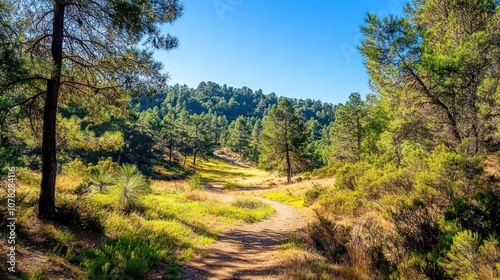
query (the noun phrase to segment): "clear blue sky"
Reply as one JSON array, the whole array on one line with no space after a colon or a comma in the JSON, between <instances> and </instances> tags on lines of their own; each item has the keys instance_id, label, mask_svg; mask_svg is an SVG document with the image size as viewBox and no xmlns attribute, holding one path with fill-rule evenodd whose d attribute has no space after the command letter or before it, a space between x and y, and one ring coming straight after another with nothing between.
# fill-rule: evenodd
<instances>
[{"instance_id":1,"label":"clear blue sky","mask_svg":"<svg viewBox=\"0 0 500 280\"><path fill-rule=\"evenodd\" d=\"M356 48L361 39L359 28L363 23L367 11L381 15L386 15L390 13L401 13L405 0L361 0L357 1L341 0L304 1L294 0L184 0L185 10L183 16L164 30L180 38L180 47L169 52L157 51L155 55L164 65L164 70L171 74L170 84L186 84L191 87L196 87L200 81L210 81L235 87L246 86L254 90L261 89L266 93L274 92L280 96L317 99L333 103L344 102L351 92L359 92L363 95L369 92L367 75L362 58Z\"/></svg>"}]
</instances>

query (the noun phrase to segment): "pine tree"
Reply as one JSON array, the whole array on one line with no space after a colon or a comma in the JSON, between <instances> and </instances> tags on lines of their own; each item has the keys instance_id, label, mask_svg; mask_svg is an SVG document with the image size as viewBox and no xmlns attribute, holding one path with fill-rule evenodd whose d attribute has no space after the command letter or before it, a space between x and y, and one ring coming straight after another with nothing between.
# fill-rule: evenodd
<instances>
[{"instance_id":1,"label":"pine tree","mask_svg":"<svg viewBox=\"0 0 500 280\"><path fill-rule=\"evenodd\" d=\"M114 1L110 0L88 1L65 0L61 1L21 0L16 3L18 10L12 20L21 23L17 34L24 34L19 39L26 54L25 58L32 67L28 76L21 76L7 88L2 87L2 91L15 87L30 88L31 95L17 104L33 103L43 98L43 109L42 164L42 177L38 217L45 219L53 219L55 215L55 187L57 167L56 154L56 124L58 108L63 104L72 102L85 103L90 108L102 108L102 104L109 101L127 103L126 95L134 90L141 91L151 88L162 88L168 76L160 74L161 64L153 61L151 52L137 46L144 43L153 48L170 49L177 45L177 39L169 35L161 35L161 24L170 23L179 17L183 7L176 0L154 1Z\"/></svg>"},{"instance_id":2,"label":"pine tree","mask_svg":"<svg viewBox=\"0 0 500 280\"><path fill-rule=\"evenodd\" d=\"M363 123L366 113L365 103L363 102L359 93L352 93L345 105L340 107L335 114L335 121L332 125L330 133L331 133L331 142L333 155L337 160L351 162L355 162L360 160L364 133Z\"/></svg>"},{"instance_id":3,"label":"pine tree","mask_svg":"<svg viewBox=\"0 0 500 280\"><path fill-rule=\"evenodd\" d=\"M228 136L227 145L234 151L239 153L240 157L248 151L248 146L250 142L250 138L251 134L250 127L246 118L240 115L235 121L230 124L228 132Z\"/></svg>"},{"instance_id":4,"label":"pine tree","mask_svg":"<svg viewBox=\"0 0 500 280\"><path fill-rule=\"evenodd\" d=\"M173 152L178 140L180 135L178 126L173 113L169 111L169 113L165 115L161 122L161 126L160 135L161 139L165 142L168 147L169 153L169 164L173 163L172 162Z\"/></svg>"},{"instance_id":5,"label":"pine tree","mask_svg":"<svg viewBox=\"0 0 500 280\"><path fill-rule=\"evenodd\" d=\"M263 120L263 130L261 136L261 140L260 165L266 169L284 171L287 177L287 183L291 183L291 178L294 171L298 171L308 166L307 159L305 155L305 145L308 137L307 130L303 121L290 101L285 98L281 98L278 102L278 104L273 106L266 117Z\"/></svg>"},{"instance_id":6,"label":"pine tree","mask_svg":"<svg viewBox=\"0 0 500 280\"><path fill-rule=\"evenodd\" d=\"M427 138L441 139L439 144L444 144L455 149L461 147L475 154L490 150L498 150L498 118L500 110L495 92L498 92L500 72L498 38L500 34L500 11L497 0L466 0L462 1L448 0L415 1L407 6L405 17L390 16L382 19L374 15L368 14L365 26L361 28L365 36L360 49L366 59L366 65L376 91L391 105L390 109L400 123L391 125L397 130L396 138L409 138L419 134Z\"/></svg>"}]
</instances>

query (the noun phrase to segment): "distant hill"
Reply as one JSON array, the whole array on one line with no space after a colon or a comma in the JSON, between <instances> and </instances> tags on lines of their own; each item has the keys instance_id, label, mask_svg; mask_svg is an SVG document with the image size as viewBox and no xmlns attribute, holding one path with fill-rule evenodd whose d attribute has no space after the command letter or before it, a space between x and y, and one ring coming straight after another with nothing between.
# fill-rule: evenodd
<instances>
[{"instance_id":1,"label":"distant hill","mask_svg":"<svg viewBox=\"0 0 500 280\"><path fill-rule=\"evenodd\" d=\"M169 87L166 93L157 94L153 96L145 94L133 101L133 104L140 112L155 107L178 111L184 109L193 114L210 113L214 113L225 116L229 122L234 121L238 116L262 118L266 114L270 107L278 102L278 96L274 93L264 94L261 89L253 90L247 87L238 88L230 87L225 84L221 86L213 82L201 82L197 88L190 88L186 85L181 85L177 84ZM330 124L334 119L334 113L338 105L334 105L326 102L322 102L318 100L289 98L297 107L299 112L305 120L316 119L322 126Z\"/></svg>"}]
</instances>

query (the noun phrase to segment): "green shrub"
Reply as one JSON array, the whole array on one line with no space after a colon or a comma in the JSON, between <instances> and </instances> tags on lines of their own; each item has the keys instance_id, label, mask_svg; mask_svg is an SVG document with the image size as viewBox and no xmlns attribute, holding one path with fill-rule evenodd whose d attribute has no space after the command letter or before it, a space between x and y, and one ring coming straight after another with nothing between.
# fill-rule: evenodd
<instances>
[{"instance_id":1,"label":"green shrub","mask_svg":"<svg viewBox=\"0 0 500 280\"><path fill-rule=\"evenodd\" d=\"M445 213L445 219L449 221L455 221L461 225L464 229L468 229L478 233L482 238L486 238L493 233L500 233L500 195L491 191L479 192L473 198L469 199L461 197L454 200L452 204Z\"/></svg>"},{"instance_id":2,"label":"green shrub","mask_svg":"<svg viewBox=\"0 0 500 280\"><path fill-rule=\"evenodd\" d=\"M108 157L108 158L100 160L95 165L89 164L88 166L89 172L95 171L108 172L112 173L112 175L116 175L115 172L118 168L119 167L117 163L113 161L111 157Z\"/></svg>"},{"instance_id":3,"label":"green shrub","mask_svg":"<svg viewBox=\"0 0 500 280\"><path fill-rule=\"evenodd\" d=\"M201 176L196 175L187 181L187 182L191 190L199 189L203 189L202 185L203 181Z\"/></svg>"},{"instance_id":4,"label":"green shrub","mask_svg":"<svg viewBox=\"0 0 500 280\"><path fill-rule=\"evenodd\" d=\"M99 208L97 210L90 197L84 197L76 199L72 196L63 195L59 195L56 201L57 214L57 218L60 223L96 232L103 232L104 228L102 221L103 215Z\"/></svg>"},{"instance_id":5,"label":"green shrub","mask_svg":"<svg viewBox=\"0 0 500 280\"><path fill-rule=\"evenodd\" d=\"M321 194L326 193L327 189L326 187L318 185L319 184L314 184L313 187L305 192L304 205L306 207L312 205L317 199Z\"/></svg>"},{"instance_id":6,"label":"green shrub","mask_svg":"<svg viewBox=\"0 0 500 280\"><path fill-rule=\"evenodd\" d=\"M440 262L441 267L445 270L448 275L456 279L498 279L500 276L500 253L499 242L494 238L490 238L481 244L480 238L478 234L468 230L464 230L456 234L453 238L453 243L444 260Z\"/></svg>"},{"instance_id":7,"label":"green shrub","mask_svg":"<svg viewBox=\"0 0 500 280\"><path fill-rule=\"evenodd\" d=\"M336 175L336 180L335 185L342 189L347 189L352 190L357 189L359 185L357 181L359 177L362 178L364 174L370 167L368 163L364 162L360 162L353 164L352 163L345 164L337 170Z\"/></svg>"},{"instance_id":8,"label":"green shrub","mask_svg":"<svg viewBox=\"0 0 500 280\"><path fill-rule=\"evenodd\" d=\"M90 177L89 184L93 192L100 193L107 193L112 185L114 184L114 179L111 172L108 170L93 169L90 173Z\"/></svg>"},{"instance_id":9,"label":"green shrub","mask_svg":"<svg viewBox=\"0 0 500 280\"><path fill-rule=\"evenodd\" d=\"M318 201L322 208L334 214L344 215L357 216L364 211L368 204L364 196L365 194L360 190L340 190L335 188L319 196Z\"/></svg>"},{"instance_id":10,"label":"green shrub","mask_svg":"<svg viewBox=\"0 0 500 280\"><path fill-rule=\"evenodd\" d=\"M90 172L85 165L86 164L83 164L81 160L77 158L63 165L62 170L62 174L68 176L77 178L88 179L90 174Z\"/></svg>"},{"instance_id":11,"label":"green shrub","mask_svg":"<svg viewBox=\"0 0 500 280\"><path fill-rule=\"evenodd\" d=\"M138 206L139 200L141 196L150 192L151 190L149 185L146 179L139 171L135 165L127 164L122 164L118 169L118 176L116 179L116 185L114 189L118 197L120 204L127 209L131 209L134 207Z\"/></svg>"}]
</instances>

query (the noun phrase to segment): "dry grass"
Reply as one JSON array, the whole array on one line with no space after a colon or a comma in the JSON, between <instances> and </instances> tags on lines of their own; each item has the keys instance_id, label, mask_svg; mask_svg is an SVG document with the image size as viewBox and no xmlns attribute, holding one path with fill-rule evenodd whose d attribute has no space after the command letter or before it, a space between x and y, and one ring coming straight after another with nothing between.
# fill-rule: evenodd
<instances>
[{"instance_id":1,"label":"dry grass","mask_svg":"<svg viewBox=\"0 0 500 280\"><path fill-rule=\"evenodd\" d=\"M299 253L295 252L296 253L289 254L283 262L284 271L281 278L284 280L328 280L339 279L337 274L335 270L331 265L327 263L325 259L319 255L304 251Z\"/></svg>"},{"instance_id":2,"label":"dry grass","mask_svg":"<svg viewBox=\"0 0 500 280\"><path fill-rule=\"evenodd\" d=\"M189 189L189 187L186 181L184 180L167 181L159 180L151 180L151 186L153 190L166 192L164 191L184 191Z\"/></svg>"},{"instance_id":3,"label":"dry grass","mask_svg":"<svg viewBox=\"0 0 500 280\"><path fill-rule=\"evenodd\" d=\"M205 201L217 203L221 203L222 201L218 196L208 192L199 190L192 190L194 191L187 192L185 195L187 199L194 201Z\"/></svg>"}]
</instances>

